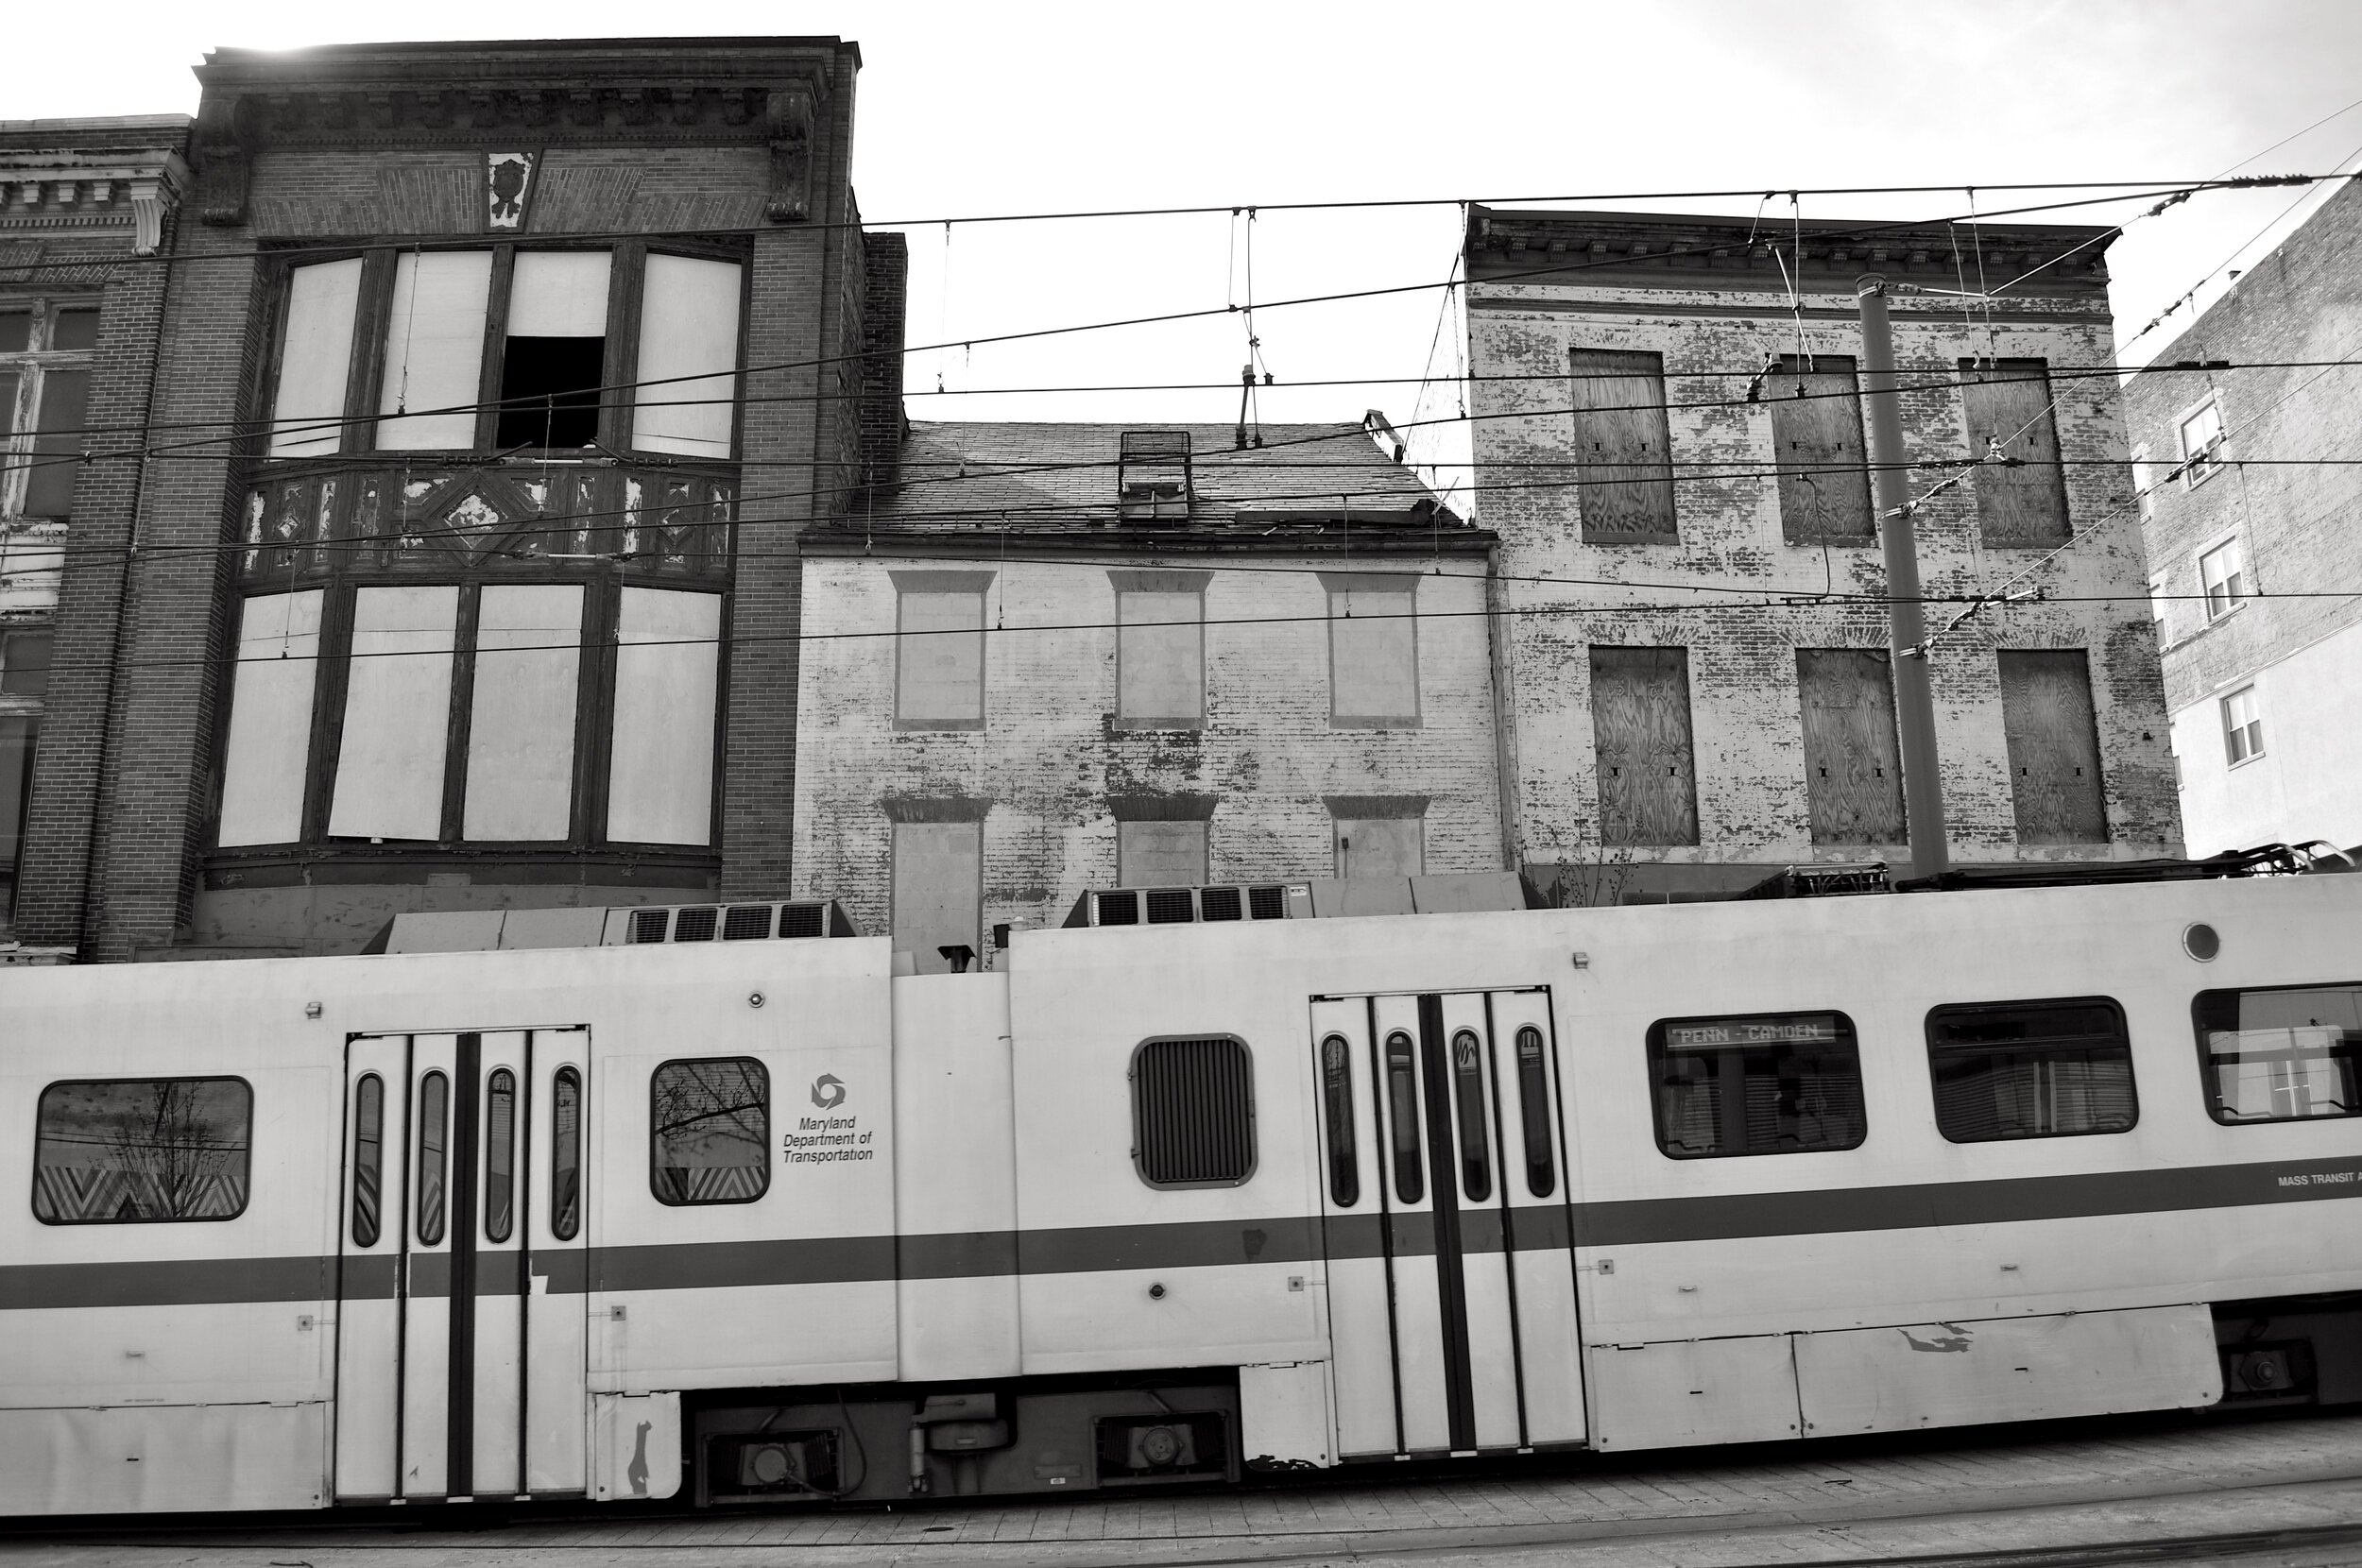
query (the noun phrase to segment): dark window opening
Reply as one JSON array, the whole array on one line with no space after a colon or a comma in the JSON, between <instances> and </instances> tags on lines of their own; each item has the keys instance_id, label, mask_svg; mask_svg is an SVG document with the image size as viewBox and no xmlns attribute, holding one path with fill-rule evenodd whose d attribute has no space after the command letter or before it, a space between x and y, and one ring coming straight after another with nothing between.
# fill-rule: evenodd
<instances>
[{"instance_id":1,"label":"dark window opening","mask_svg":"<svg viewBox=\"0 0 2362 1568\"><path fill-rule=\"evenodd\" d=\"M552 1158L551 1231L556 1240L571 1241L579 1232L582 1198L580 1183L581 1094L579 1075L572 1066L559 1069L555 1078L552 1120L553 1147Z\"/></svg>"},{"instance_id":2,"label":"dark window opening","mask_svg":"<svg viewBox=\"0 0 2362 1568\"><path fill-rule=\"evenodd\" d=\"M1483 1046L1476 1032L1463 1028L1452 1038L1452 1060L1464 1194L1473 1202L1486 1202L1492 1194L1491 1157L1487 1133L1487 1110L1482 1065Z\"/></svg>"},{"instance_id":3,"label":"dark window opening","mask_svg":"<svg viewBox=\"0 0 2362 1568\"><path fill-rule=\"evenodd\" d=\"M355 1091L354 1133L355 1148L351 1236L356 1248L374 1247L381 1236L384 1086L381 1078L374 1073L363 1076Z\"/></svg>"},{"instance_id":4,"label":"dark window opening","mask_svg":"<svg viewBox=\"0 0 2362 1568\"><path fill-rule=\"evenodd\" d=\"M2192 1005L2210 1113L2218 1123L2231 1124L2362 1115L2362 983L2201 992Z\"/></svg>"},{"instance_id":5,"label":"dark window opening","mask_svg":"<svg viewBox=\"0 0 2362 1568\"><path fill-rule=\"evenodd\" d=\"M1549 1085L1542 1031L1528 1025L1517 1031L1516 1049L1522 1127L1529 1189L1536 1199L1551 1196L1555 1184L1552 1123L1549 1103Z\"/></svg>"},{"instance_id":6,"label":"dark window opening","mask_svg":"<svg viewBox=\"0 0 2362 1568\"><path fill-rule=\"evenodd\" d=\"M1159 1187L1238 1185L1252 1176L1256 1160L1251 1060L1244 1043L1232 1036L1151 1040L1138 1047L1132 1068L1136 1166L1146 1184Z\"/></svg>"},{"instance_id":7,"label":"dark window opening","mask_svg":"<svg viewBox=\"0 0 2362 1568\"><path fill-rule=\"evenodd\" d=\"M1660 1150L1678 1159L1847 1150L1860 1145L1867 1133L1855 1028L1842 1013L1808 1013L1669 1020L1652 1026L1647 1042Z\"/></svg>"},{"instance_id":8,"label":"dark window opening","mask_svg":"<svg viewBox=\"0 0 2362 1568\"><path fill-rule=\"evenodd\" d=\"M50 1083L39 1099L31 1206L38 1220L51 1224L232 1219L245 1210L248 1192L252 1090L242 1079L148 1080Z\"/></svg>"},{"instance_id":9,"label":"dark window opening","mask_svg":"<svg viewBox=\"0 0 2362 1568\"><path fill-rule=\"evenodd\" d=\"M2106 997L2084 1000L1944 1007L1928 1014L1926 1028L1938 1126L1945 1139L1959 1143L2128 1131L2138 1116L2129 1037L2121 1009Z\"/></svg>"},{"instance_id":10,"label":"dark window opening","mask_svg":"<svg viewBox=\"0 0 2362 1568\"><path fill-rule=\"evenodd\" d=\"M1387 1107L1397 1201L1408 1205L1420 1202L1424 1196L1416 1077L1412 1041L1407 1032L1397 1031L1389 1034L1385 1043Z\"/></svg>"},{"instance_id":11,"label":"dark window opening","mask_svg":"<svg viewBox=\"0 0 2362 1568\"><path fill-rule=\"evenodd\" d=\"M1358 1152L1354 1129L1349 1043L1344 1035L1331 1033L1321 1044L1321 1065L1327 1135L1332 1202L1340 1208L1353 1208L1359 1200Z\"/></svg>"},{"instance_id":12,"label":"dark window opening","mask_svg":"<svg viewBox=\"0 0 2362 1568\"><path fill-rule=\"evenodd\" d=\"M418 1144L419 1185L417 1233L419 1244L431 1247L440 1243L444 1236L448 1095L448 1080L440 1071L428 1073L420 1085Z\"/></svg>"},{"instance_id":13,"label":"dark window opening","mask_svg":"<svg viewBox=\"0 0 2362 1568\"><path fill-rule=\"evenodd\" d=\"M604 337L511 337L505 339L495 444L502 449L520 447L577 448L596 443L606 346Z\"/></svg>"},{"instance_id":14,"label":"dark window opening","mask_svg":"<svg viewBox=\"0 0 2362 1568\"><path fill-rule=\"evenodd\" d=\"M658 1067L651 1080L651 1182L656 1198L669 1205L750 1202L762 1197L768 1188L768 1080L766 1067L751 1058L674 1062ZM793 1151L816 1156L854 1148L855 1134L826 1132L805 1135L809 1148Z\"/></svg>"},{"instance_id":15,"label":"dark window opening","mask_svg":"<svg viewBox=\"0 0 2362 1568\"><path fill-rule=\"evenodd\" d=\"M95 309L69 309L57 312L52 320L50 349L58 351L93 349L96 347L100 312Z\"/></svg>"},{"instance_id":16,"label":"dark window opening","mask_svg":"<svg viewBox=\"0 0 2362 1568\"><path fill-rule=\"evenodd\" d=\"M507 1241L513 1228L516 1107L516 1082L511 1070L501 1067L490 1076L487 1099L487 1140L485 1157L484 1229L487 1239L494 1244Z\"/></svg>"}]
</instances>

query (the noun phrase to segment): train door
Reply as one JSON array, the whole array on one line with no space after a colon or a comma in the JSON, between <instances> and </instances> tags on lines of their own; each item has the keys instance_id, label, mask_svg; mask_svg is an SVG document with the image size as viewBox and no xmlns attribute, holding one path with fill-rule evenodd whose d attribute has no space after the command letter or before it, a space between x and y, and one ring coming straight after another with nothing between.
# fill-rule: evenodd
<instances>
[{"instance_id":1,"label":"train door","mask_svg":"<svg viewBox=\"0 0 2362 1568\"><path fill-rule=\"evenodd\" d=\"M1324 1217L1340 1456L1526 1449L1579 1440L1584 1432L1560 1093L1547 988L1533 990L1315 998L1312 1020L1324 1158Z\"/></svg>"},{"instance_id":2,"label":"train door","mask_svg":"<svg viewBox=\"0 0 2362 1568\"><path fill-rule=\"evenodd\" d=\"M339 1498L469 1499L582 1491L586 1486L586 1241L582 1204L588 1031L578 1029L353 1037L348 1048L344 1198L340 1262L335 1472Z\"/></svg>"}]
</instances>

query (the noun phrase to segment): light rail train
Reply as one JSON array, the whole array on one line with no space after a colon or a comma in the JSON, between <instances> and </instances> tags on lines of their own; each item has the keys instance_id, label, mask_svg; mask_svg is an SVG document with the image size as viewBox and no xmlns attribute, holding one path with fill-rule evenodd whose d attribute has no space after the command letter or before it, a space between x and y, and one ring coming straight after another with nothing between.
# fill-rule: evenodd
<instances>
[{"instance_id":1,"label":"light rail train","mask_svg":"<svg viewBox=\"0 0 2362 1568\"><path fill-rule=\"evenodd\" d=\"M2153 1409L2362 1398L2362 875L1602 909L1215 922L1018 932L991 972L899 977L884 938L733 941L0 972L0 1511L20 1515L572 1497L782 1503L1134 1488L1412 1457L1657 1448Z\"/></svg>"}]
</instances>

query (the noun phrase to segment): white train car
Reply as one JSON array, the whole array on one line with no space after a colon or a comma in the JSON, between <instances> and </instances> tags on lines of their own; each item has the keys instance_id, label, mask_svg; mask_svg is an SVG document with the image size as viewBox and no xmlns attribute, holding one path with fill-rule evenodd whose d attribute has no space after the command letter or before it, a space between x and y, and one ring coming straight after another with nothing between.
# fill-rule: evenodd
<instances>
[{"instance_id":1,"label":"white train car","mask_svg":"<svg viewBox=\"0 0 2362 1568\"><path fill-rule=\"evenodd\" d=\"M1600 909L1021 932L995 973L897 978L883 939L744 942L0 973L0 1512L33 1514L588 1497L780 1502L1134 1487L1407 1457L1716 1443L2217 1404L2361 1400L2362 1028L2362 876Z\"/></svg>"}]
</instances>

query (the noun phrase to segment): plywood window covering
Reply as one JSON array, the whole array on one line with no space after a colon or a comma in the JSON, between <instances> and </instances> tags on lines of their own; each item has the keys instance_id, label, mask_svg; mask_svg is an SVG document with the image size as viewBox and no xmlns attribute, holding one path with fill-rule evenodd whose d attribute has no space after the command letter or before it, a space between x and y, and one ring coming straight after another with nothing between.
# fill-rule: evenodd
<instances>
[{"instance_id":1,"label":"plywood window covering","mask_svg":"<svg viewBox=\"0 0 2362 1568\"><path fill-rule=\"evenodd\" d=\"M1233 1036L1146 1040L1135 1051L1131 1074L1134 1118L1134 1156L1140 1178L1153 1188L1237 1186L1250 1179L1256 1167L1256 1135L1252 1061L1244 1042Z\"/></svg>"},{"instance_id":2,"label":"plywood window covering","mask_svg":"<svg viewBox=\"0 0 2362 1568\"><path fill-rule=\"evenodd\" d=\"M562 841L570 837L585 589L580 585L485 585L479 596L462 831L469 840Z\"/></svg>"},{"instance_id":3,"label":"plywood window covering","mask_svg":"<svg viewBox=\"0 0 2362 1568\"><path fill-rule=\"evenodd\" d=\"M291 268L268 452L273 457L334 454L342 449L357 303L365 263L353 257Z\"/></svg>"},{"instance_id":4,"label":"plywood window covering","mask_svg":"<svg viewBox=\"0 0 2362 1568\"><path fill-rule=\"evenodd\" d=\"M2251 685L2226 696L2221 703L2228 764L2234 766L2263 755L2265 748L2256 689Z\"/></svg>"},{"instance_id":5,"label":"plywood window covering","mask_svg":"<svg viewBox=\"0 0 2362 1568\"><path fill-rule=\"evenodd\" d=\"M739 263L653 253L646 258L638 353L632 445L636 450L720 458L731 455L743 269Z\"/></svg>"},{"instance_id":6,"label":"plywood window covering","mask_svg":"<svg viewBox=\"0 0 2362 1568\"><path fill-rule=\"evenodd\" d=\"M1204 605L1203 591L1118 591L1118 722L1125 725L1148 727L1195 727L1203 724L1205 708Z\"/></svg>"},{"instance_id":7,"label":"plywood window covering","mask_svg":"<svg viewBox=\"0 0 2362 1568\"><path fill-rule=\"evenodd\" d=\"M1577 348L1572 352L1571 403L1579 483L1577 489L1583 541L1588 544L1676 543L1677 534L1662 354Z\"/></svg>"},{"instance_id":8,"label":"plywood window covering","mask_svg":"<svg viewBox=\"0 0 2362 1568\"><path fill-rule=\"evenodd\" d=\"M218 836L223 846L291 843L301 837L314 694L318 666L322 590L249 597L244 601L232 671Z\"/></svg>"},{"instance_id":9,"label":"plywood window covering","mask_svg":"<svg viewBox=\"0 0 2362 1568\"><path fill-rule=\"evenodd\" d=\"M2199 558L2199 575L2207 618L2211 622L2230 613L2245 596L2243 563L2238 542L2235 537L2200 554Z\"/></svg>"},{"instance_id":10,"label":"plywood window covering","mask_svg":"<svg viewBox=\"0 0 2362 1568\"><path fill-rule=\"evenodd\" d=\"M984 590L991 573L906 571L893 573L898 588L896 724L906 728L983 728L984 722Z\"/></svg>"},{"instance_id":11,"label":"plywood window covering","mask_svg":"<svg viewBox=\"0 0 2362 1568\"><path fill-rule=\"evenodd\" d=\"M1320 573L1328 595L1332 724L1344 727L1414 727L1421 719L1416 606L1416 576L1326 572Z\"/></svg>"},{"instance_id":12,"label":"plywood window covering","mask_svg":"<svg viewBox=\"0 0 2362 1568\"><path fill-rule=\"evenodd\" d=\"M1960 365L1969 458L1984 459L1994 447L2018 466L1980 462L1972 476L1982 543L1988 547L2047 546L2066 542L2069 533L2063 479L2045 359L1960 360Z\"/></svg>"},{"instance_id":13,"label":"plywood window covering","mask_svg":"<svg viewBox=\"0 0 2362 1568\"><path fill-rule=\"evenodd\" d=\"M1997 656L2018 842L2023 844L2102 844L2107 837L2094 706L2085 651L2074 650L2001 650Z\"/></svg>"},{"instance_id":14,"label":"plywood window covering","mask_svg":"<svg viewBox=\"0 0 2362 1568\"><path fill-rule=\"evenodd\" d=\"M1886 844L1905 843L1907 838L1890 656L1883 650L1798 650L1796 656L1811 836L1814 844Z\"/></svg>"},{"instance_id":15,"label":"plywood window covering","mask_svg":"<svg viewBox=\"0 0 2362 1568\"><path fill-rule=\"evenodd\" d=\"M1686 648L1594 646L1590 649L1591 694L1601 843L1610 845L1669 846L1699 844Z\"/></svg>"},{"instance_id":16,"label":"plywood window covering","mask_svg":"<svg viewBox=\"0 0 2362 1568\"><path fill-rule=\"evenodd\" d=\"M1856 363L1852 356L1783 356L1776 373L1767 384L1775 451L1783 537L1788 543L1866 542L1874 537Z\"/></svg>"},{"instance_id":17,"label":"plywood window covering","mask_svg":"<svg viewBox=\"0 0 2362 1568\"><path fill-rule=\"evenodd\" d=\"M897 821L892 827L892 922L895 951L909 954L917 973L947 973L951 967L937 949L945 946L966 946L980 951L982 821Z\"/></svg>"},{"instance_id":18,"label":"plywood window covering","mask_svg":"<svg viewBox=\"0 0 2362 1568\"><path fill-rule=\"evenodd\" d=\"M1333 821L1333 874L1340 878L1397 878L1424 875L1424 816L1399 816L1336 817Z\"/></svg>"},{"instance_id":19,"label":"plywood window covering","mask_svg":"<svg viewBox=\"0 0 2362 1568\"><path fill-rule=\"evenodd\" d=\"M396 260L384 352L375 444L381 451L467 450L474 448L493 258L489 249L401 254Z\"/></svg>"},{"instance_id":20,"label":"plywood window covering","mask_svg":"<svg viewBox=\"0 0 2362 1568\"><path fill-rule=\"evenodd\" d=\"M355 593L351 646L333 805L327 830L331 837L433 842L440 837L459 589L451 586L363 588Z\"/></svg>"},{"instance_id":21,"label":"plywood window covering","mask_svg":"<svg viewBox=\"0 0 2362 1568\"><path fill-rule=\"evenodd\" d=\"M712 841L712 794L722 601L718 594L628 588L621 589L617 624L607 837L611 842L703 846Z\"/></svg>"},{"instance_id":22,"label":"plywood window covering","mask_svg":"<svg viewBox=\"0 0 2362 1568\"><path fill-rule=\"evenodd\" d=\"M1207 881L1208 824L1203 820L1124 821L1118 821L1118 882L1124 888L1197 887Z\"/></svg>"}]
</instances>

